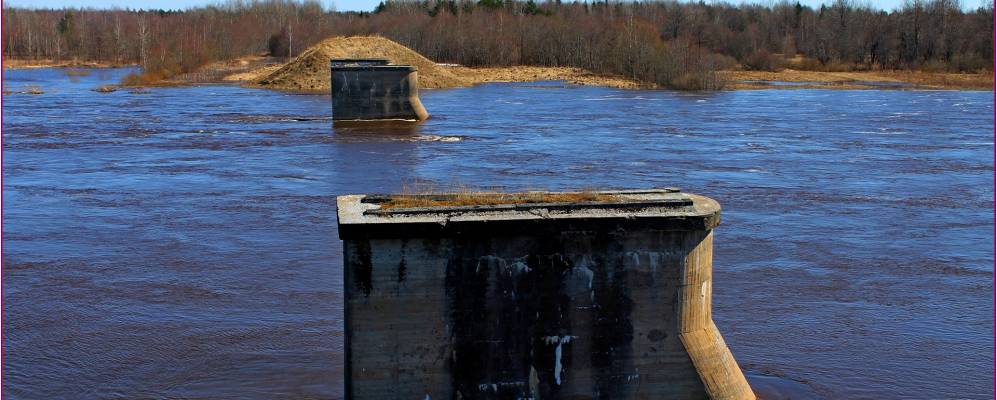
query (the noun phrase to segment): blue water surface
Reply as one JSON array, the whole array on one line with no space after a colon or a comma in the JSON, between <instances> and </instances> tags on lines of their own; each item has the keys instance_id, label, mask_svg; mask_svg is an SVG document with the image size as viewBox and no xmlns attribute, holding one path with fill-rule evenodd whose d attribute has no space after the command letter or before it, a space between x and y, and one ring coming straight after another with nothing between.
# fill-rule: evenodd
<instances>
[{"instance_id":1,"label":"blue water surface","mask_svg":"<svg viewBox=\"0 0 997 400\"><path fill-rule=\"evenodd\" d=\"M822 398L993 398L994 103L991 92L956 91L780 89L707 93L619 90L548 83L482 85L469 88L421 92L432 119L412 129L333 129L329 97L224 86L166 88L98 94L91 89L118 81L128 70L89 70L88 76L70 76L58 69L4 71L3 134L3 394L15 398L333 398L342 397L343 339L341 245L337 235L335 195L394 191L413 186L531 189L678 187L717 199L725 210L715 238L714 317L738 361L762 387L773 377L796 383ZM34 86L44 94L21 94Z\"/></svg>"}]
</instances>

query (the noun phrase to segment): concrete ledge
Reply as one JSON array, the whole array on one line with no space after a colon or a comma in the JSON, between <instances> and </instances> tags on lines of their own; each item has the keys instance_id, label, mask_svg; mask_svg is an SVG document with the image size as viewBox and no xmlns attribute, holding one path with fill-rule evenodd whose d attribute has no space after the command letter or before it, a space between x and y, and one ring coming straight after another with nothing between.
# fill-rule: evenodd
<instances>
[{"instance_id":1,"label":"concrete ledge","mask_svg":"<svg viewBox=\"0 0 997 400\"><path fill-rule=\"evenodd\" d=\"M597 193L617 195L620 201L591 203L535 203L381 210L380 205L389 195L358 195L340 196L337 200L340 237L345 239L362 237L371 238L403 237L411 235L438 236L442 235L509 234L549 229L556 230L658 229L663 230L709 230L720 224L720 205L713 200L702 196L678 192L676 188L635 191L603 191ZM444 194L428 194L416 196L447 196Z\"/></svg>"}]
</instances>

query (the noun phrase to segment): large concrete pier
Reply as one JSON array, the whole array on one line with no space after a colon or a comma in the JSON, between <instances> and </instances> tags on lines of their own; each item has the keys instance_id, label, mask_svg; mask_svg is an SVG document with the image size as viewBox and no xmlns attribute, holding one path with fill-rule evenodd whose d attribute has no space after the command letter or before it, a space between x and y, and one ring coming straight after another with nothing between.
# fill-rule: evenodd
<instances>
[{"instance_id":1,"label":"large concrete pier","mask_svg":"<svg viewBox=\"0 0 997 400\"><path fill-rule=\"evenodd\" d=\"M333 59L331 63L333 118L334 122L351 121L421 121L429 117L418 96L418 75L416 67L407 65L390 65L387 59Z\"/></svg>"},{"instance_id":2,"label":"large concrete pier","mask_svg":"<svg viewBox=\"0 0 997 400\"><path fill-rule=\"evenodd\" d=\"M671 189L639 191L599 192L613 199L593 202L508 204L414 208L381 208L390 197L357 195L338 197L339 227L345 250L346 340L346 394L351 399L749 399L755 397L711 317L713 229L720 223L720 206L712 199ZM448 195L422 195L445 202Z\"/></svg>"}]
</instances>

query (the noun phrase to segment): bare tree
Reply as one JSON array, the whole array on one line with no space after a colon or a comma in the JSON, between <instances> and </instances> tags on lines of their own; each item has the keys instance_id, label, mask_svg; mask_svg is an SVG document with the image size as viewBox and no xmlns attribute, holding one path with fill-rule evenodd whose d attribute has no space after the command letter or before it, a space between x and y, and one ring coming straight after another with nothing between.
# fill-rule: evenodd
<instances>
[{"instance_id":1,"label":"bare tree","mask_svg":"<svg viewBox=\"0 0 997 400\"><path fill-rule=\"evenodd\" d=\"M138 21L138 32L137 32L139 40L139 64L145 69L148 65L148 61L147 50L149 38L148 22L145 16L141 16Z\"/></svg>"}]
</instances>

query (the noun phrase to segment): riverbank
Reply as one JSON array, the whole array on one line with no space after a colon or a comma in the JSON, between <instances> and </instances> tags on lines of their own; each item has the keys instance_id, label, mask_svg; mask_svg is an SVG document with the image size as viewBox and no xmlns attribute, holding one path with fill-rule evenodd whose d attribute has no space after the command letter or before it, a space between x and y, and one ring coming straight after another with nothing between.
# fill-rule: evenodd
<instances>
[{"instance_id":1,"label":"riverbank","mask_svg":"<svg viewBox=\"0 0 997 400\"><path fill-rule=\"evenodd\" d=\"M717 72L726 82L724 90L792 89L834 89L841 90L864 89L926 89L949 90L985 90L993 88L993 73L938 73L918 71L877 71L831 72L786 69L779 72L734 70ZM464 87L485 83L500 82L564 81L570 84L628 89L656 89L661 87L619 76L599 74L580 68L571 67L517 66L489 67L471 67L437 64L434 68L442 68L448 77L445 81L419 78L422 88L441 88ZM231 63L217 63L205 68L207 75L218 75L219 71L230 72L219 79L225 82L239 82L247 86L325 93L329 90L328 77L310 77L303 83L273 85L266 81L267 77L284 68L288 64L256 58L248 67L244 64L237 72L230 69ZM313 69L309 68L310 73L315 73Z\"/></svg>"},{"instance_id":2,"label":"riverbank","mask_svg":"<svg viewBox=\"0 0 997 400\"><path fill-rule=\"evenodd\" d=\"M165 84L187 84L248 81L255 79L262 74L272 72L283 65L283 59L268 56L263 54L239 57L235 59L213 62L202 67L197 71L178 75L165 80Z\"/></svg>"},{"instance_id":3,"label":"riverbank","mask_svg":"<svg viewBox=\"0 0 997 400\"><path fill-rule=\"evenodd\" d=\"M657 86L617 76L597 74L581 68L569 67L514 66L502 67L488 67L474 68L455 66L450 68L458 75L464 77L471 85L492 82L525 82L548 81L566 81L567 83L580 85L630 89L651 89Z\"/></svg>"},{"instance_id":4,"label":"riverbank","mask_svg":"<svg viewBox=\"0 0 997 400\"><path fill-rule=\"evenodd\" d=\"M122 67L135 66L135 64L129 63L120 63L104 61L59 60L45 59L16 59L4 58L2 62L4 69L25 69L48 68L118 68Z\"/></svg>"},{"instance_id":5,"label":"riverbank","mask_svg":"<svg viewBox=\"0 0 997 400\"><path fill-rule=\"evenodd\" d=\"M934 73L918 71L883 71L827 72L786 69L778 72L754 71L718 71L726 82L725 89L732 90L816 88L821 89L936 89L959 90L985 90L993 87L994 74L944 73ZM654 89L658 86L618 76L596 74L581 68L567 67L512 66L508 67L474 68L454 67L455 72L476 84L491 82L520 82L561 80L572 84L631 89Z\"/></svg>"},{"instance_id":6,"label":"riverbank","mask_svg":"<svg viewBox=\"0 0 997 400\"><path fill-rule=\"evenodd\" d=\"M829 89L921 89L972 90L985 90L994 88L994 73L947 73L895 70L838 72L809 71L790 69L785 69L777 72L763 71L724 71L729 89L769 89L773 88L788 89L808 88Z\"/></svg>"},{"instance_id":7,"label":"riverbank","mask_svg":"<svg viewBox=\"0 0 997 400\"><path fill-rule=\"evenodd\" d=\"M785 69L780 71L752 71L738 70L718 72L726 82L724 90L793 89L834 89L838 90L877 89L989 90L994 87L994 73L949 73L894 70L876 71L828 72ZM516 66L492 67L470 67L442 64L432 66L448 76L446 80L421 79L424 88L441 88L464 87L493 82L565 81L570 84L628 89L656 89L656 85L640 82L620 76L597 74L581 68L570 67ZM179 75L149 86L166 86L228 82L253 87L323 93L329 90L328 78L309 77L307 84L273 85L260 82L289 65L285 59L258 55L252 55L234 59L210 63L196 72ZM105 62L62 60L30 60L4 59L3 69L63 68L115 68L135 65Z\"/></svg>"}]
</instances>

